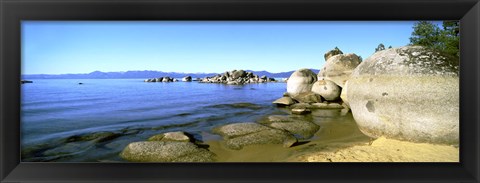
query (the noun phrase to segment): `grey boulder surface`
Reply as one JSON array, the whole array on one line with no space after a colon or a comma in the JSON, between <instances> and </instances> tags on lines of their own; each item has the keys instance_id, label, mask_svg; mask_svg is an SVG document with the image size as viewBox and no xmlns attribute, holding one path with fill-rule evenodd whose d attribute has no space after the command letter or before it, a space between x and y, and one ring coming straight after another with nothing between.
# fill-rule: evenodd
<instances>
[{"instance_id":1,"label":"grey boulder surface","mask_svg":"<svg viewBox=\"0 0 480 183\"><path fill-rule=\"evenodd\" d=\"M318 80L321 80L322 78L330 80L336 83L338 86L343 87L345 82L349 79L350 76L353 71L361 62L360 61L360 57L355 54L351 53L349 54L341 54L335 55L329 58L326 62L324 66L319 72L318 76Z\"/></svg>"},{"instance_id":2,"label":"grey boulder surface","mask_svg":"<svg viewBox=\"0 0 480 183\"><path fill-rule=\"evenodd\" d=\"M318 94L328 101L334 101L339 99L341 93L341 89L337 84L332 81L324 79L321 79L314 83L312 87L312 92Z\"/></svg>"},{"instance_id":3,"label":"grey boulder surface","mask_svg":"<svg viewBox=\"0 0 480 183\"><path fill-rule=\"evenodd\" d=\"M226 146L231 149L237 150L241 149L246 146L250 145L265 144L283 144L284 147L289 147L295 144L297 140L293 135L283 130L280 130L256 123L250 122L243 123L235 123L222 126L213 129L213 132L220 135L224 138Z\"/></svg>"},{"instance_id":4,"label":"grey boulder surface","mask_svg":"<svg viewBox=\"0 0 480 183\"><path fill-rule=\"evenodd\" d=\"M283 106L288 106L296 103L295 102L292 98L291 98L287 96L285 96L283 97L278 99L271 103Z\"/></svg>"},{"instance_id":5,"label":"grey boulder surface","mask_svg":"<svg viewBox=\"0 0 480 183\"><path fill-rule=\"evenodd\" d=\"M361 63L354 71L348 81L348 89L346 96L355 120L361 131L368 136L375 137L383 136L390 138L415 142L422 142L452 144L459 144L459 59L430 49L418 46L406 46L398 48L390 49L377 52Z\"/></svg>"},{"instance_id":6,"label":"grey boulder surface","mask_svg":"<svg viewBox=\"0 0 480 183\"><path fill-rule=\"evenodd\" d=\"M294 97L299 94L302 93L310 92L313 84L317 81L317 77L315 73L309 69L299 69L291 74L287 81L287 92L290 96Z\"/></svg>"},{"instance_id":7,"label":"grey boulder surface","mask_svg":"<svg viewBox=\"0 0 480 183\"><path fill-rule=\"evenodd\" d=\"M183 132L180 131L176 132L169 132L161 134L155 135L149 138L148 140L151 141L170 141L185 142L189 142L191 141L190 137L189 137Z\"/></svg>"},{"instance_id":8,"label":"grey boulder surface","mask_svg":"<svg viewBox=\"0 0 480 183\"><path fill-rule=\"evenodd\" d=\"M320 128L321 127L316 124L308 121L296 119L288 116L277 115L273 115L268 117L268 120L265 122L269 127L285 130L291 133L296 135L298 137L299 135L301 139L307 139L313 137L313 136Z\"/></svg>"},{"instance_id":9,"label":"grey boulder surface","mask_svg":"<svg viewBox=\"0 0 480 183\"><path fill-rule=\"evenodd\" d=\"M215 154L205 149L200 148L194 144L189 142L162 141L143 141L141 142L137 142L131 143L122 151L120 155L123 159L134 162L210 162L215 161Z\"/></svg>"}]
</instances>

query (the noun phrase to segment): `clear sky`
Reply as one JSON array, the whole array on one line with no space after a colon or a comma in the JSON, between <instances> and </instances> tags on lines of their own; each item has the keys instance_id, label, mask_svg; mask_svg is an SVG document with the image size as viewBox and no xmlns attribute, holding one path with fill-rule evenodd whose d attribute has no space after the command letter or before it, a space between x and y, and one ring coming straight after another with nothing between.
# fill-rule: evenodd
<instances>
[{"instance_id":1,"label":"clear sky","mask_svg":"<svg viewBox=\"0 0 480 183\"><path fill-rule=\"evenodd\" d=\"M383 43L386 47L391 46L396 47L408 45L414 21L382 21L366 22L304 21L306 22L290 21L260 22L248 21L116 21L22 21L22 74L46 74L89 73L95 71L111 72L116 71L151 70L170 72L221 72L236 69L277 72L296 70L302 68L311 68L320 69L325 62L323 54L337 46L345 53L354 53L361 56L365 59L372 54L379 43Z\"/></svg>"}]
</instances>

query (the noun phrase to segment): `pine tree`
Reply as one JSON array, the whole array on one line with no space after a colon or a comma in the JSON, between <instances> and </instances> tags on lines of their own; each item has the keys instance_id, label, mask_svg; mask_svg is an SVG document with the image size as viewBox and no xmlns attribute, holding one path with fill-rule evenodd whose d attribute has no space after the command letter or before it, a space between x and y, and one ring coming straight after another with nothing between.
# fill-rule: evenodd
<instances>
[{"instance_id":1,"label":"pine tree","mask_svg":"<svg viewBox=\"0 0 480 183\"><path fill-rule=\"evenodd\" d=\"M376 52L380 51L385 50L385 46L381 43L380 43L375 50L375 52Z\"/></svg>"},{"instance_id":2,"label":"pine tree","mask_svg":"<svg viewBox=\"0 0 480 183\"><path fill-rule=\"evenodd\" d=\"M436 25L431 22L425 21L420 21L415 23L413 27L413 31L410 38L410 45L418 45L432 48L446 53L455 56L459 57L459 38L460 34L459 29L459 21L443 21L443 30Z\"/></svg>"}]
</instances>

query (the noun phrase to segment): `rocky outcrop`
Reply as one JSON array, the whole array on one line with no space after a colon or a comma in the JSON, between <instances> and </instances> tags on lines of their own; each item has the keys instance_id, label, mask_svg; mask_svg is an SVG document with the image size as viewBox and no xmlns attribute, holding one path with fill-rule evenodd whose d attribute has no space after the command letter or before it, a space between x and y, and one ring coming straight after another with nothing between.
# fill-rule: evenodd
<instances>
[{"instance_id":1,"label":"rocky outcrop","mask_svg":"<svg viewBox=\"0 0 480 183\"><path fill-rule=\"evenodd\" d=\"M287 83L287 92L290 96L294 97L299 94L311 92L312 85L317 81L317 77L316 74L309 69L301 69L292 73L290 77L288 78Z\"/></svg>"},{"instance_id":2,"label":"rocky outcrop","mask_svg":"<svg viewBox=\"0 0 480 183\"><path fill-rule=\"evenodd\" d=\"M153 136L148 139L150 141L168 141L185 142L190 142L191 140L184 132L180 132L181 131L177 132L171 132L160 134Z\"/></svg>"},{"instance_id":3,"label":"rocky outcrop","mask_svg":"<svg viewBox=\"0 0 480 183\"><path fill-rule=\"evenodd\" d=\"M127 145L120 155L124 160L135 162L208 162L215 161L216 155L206 149L201 148L192 142L195 139L192 139L183 132L180 131L176 132L169 132L161 134L155 135L149 138L148 141L134 142Z\"/></svg>"},{"instance_id":4,"label":"rocky outcrop","mask_svg":"<svg viewBox=\"0 0 480 183\"><path fill-rule=\"evenodd\" d=\"M25 80L21 80L21 84L29 83L33 83L33 81Z\"/></svg>"},{"instance_id":5,"label":"rocky outcrop","mask_svg":"<svg viewBox=\"0 0 480 183\"><path fill-rule=\"evenodd\" d=\"M324 57L326 61L333 56L340 54L344 54L343 53L338 47L336 47L332 50L331 50L324 54Z\"/></svg>"},{"instance_id":6,"label":"rocky outcrop","mask_svg":"<svg viewBox=\"0 0 480 183\"><path fill-rule=\"evenodd\" d=\"M307 139L312 137L320 128L321 127L316 124L308 121L300 120L287 116L275 115L273 115L268 117L267 121L265 122L269 127L285 130L291 133L301 137L301 139Z\"/></svg>"},{"instance_id":7,"label":"rocky outcrop","mask_svg":"<svg viewBox=\"0 0 480 183\"><path fill-rule=\"evenodd\" d=\"M226 146L231 149L238 150L243 148L244 146L258 144L283 144L284 147L289 147L296 143L297 139L289 133L285 131L269 127L257 123L248 122L244 123L235 123L222 126L213 129L213 132L220 135L224 138Z\"/></svg>"},{"instance_id":8,"label":"rocky outcrop","mask_svg":"<svg viewBox=\"0 0 480 183\"><path fill-rule=\"evenodd\" d=\"M136 142L128 144L126 148L122 151L120 155L123 159L134 162L208 162L215 161L215 155L211 152L205 149L199 147L192 143L188 142L164 141L144 141L142 142Z\"/></svg>"},{"instance_id":9,"label":"rocky outcrop","mask_svg":"<svg viewBox=\"0 0 480 183\"><path fill-rule=\"evenodd\" d=\"M179 81L173 78L171 78L167 76L167 77L152 78L144 80L144 82L174 82Z\"/></svg>"},{"instance_id":10,"label":"rocky outcrop","mask_svg":"<svg viewBox=\"0 0 480 183\"><path fill-rule=\"evenodd\" d=\"M296 103L295 102L292 98L291 98L287 96L285 96L283 97L278 99L271 103L276 104L280 106L288 106Z\"/></svg>"},{"instance_id":11,"label":"rocky outcrop","mask_svg":"<svg viewBox=\"0 0 480 183\"><path fill-rule=\"evenodd\" d=\"M181 79L183 80L181 81L186 82L191 82L192 81L192 77L191 76L187 76Z\"/></svg>"},{"instance_id":12,"label":"rocky outcrop","mask_svg":"<svg viewBox=\"0 0 480 183\"><path fill-rule=\"evenodd\" d=\"M320 71L318 75L318 80L325 79L330 80L334 82L341 87L343 87L345 82L347 81L351 74L354 69L359 65L361 61L359 57L355 54L339 54L331 57L327 60L324 66Z\"/></svg>"},{"instance_id":13,"label":"rocky outcrop","mask_svg":"<svg viewBox=\"0 0 480 183\"><path fill-rule=\"evenodd\" d=\"M363 133L372 137L384 136L388 138L418 142L425 142L459 144L459 59L420 46L406 46L398 48L390 49L377 52L361 63L354 71L348 81L348 90L346 95L355 120Z\"/></svg>"},{"instance_id":14,"label":"rocky outcrop","mask_svg":"<svg viewBox=\"0 0 480 183\"><path fill-rule=\"evenodd\" d=\"M202 83L221 83L231 85L240 85L252 83L261 83L272 82L276 82L274 78L269 78L266 76L259 77L259 76L254 74L251 72L247 72L243 70L231 70L233 71L228 71L214 76L202 78L199 82Z\"/></svg>"},{"instance_id":15,"label":"rocky outcrop","mask_svg":"<svg viewBox=\"0 0 480 183\"><path fill-rule=\"evenodd\" d=\"M341 88L336 84L330 80L322 79L314 83L312 87L312 92L321 96L326 100L329 101L335 101L339 99L341 91Z\"/></svg>"}]
</instances>

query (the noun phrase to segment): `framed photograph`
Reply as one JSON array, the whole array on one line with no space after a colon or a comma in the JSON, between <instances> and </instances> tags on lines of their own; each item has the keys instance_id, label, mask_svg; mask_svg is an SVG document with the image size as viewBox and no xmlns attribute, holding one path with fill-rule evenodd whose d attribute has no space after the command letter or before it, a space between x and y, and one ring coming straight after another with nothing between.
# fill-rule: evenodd
<instances>
[{"instance_id":1,"label":"framed photograph","mask_svg":"<svg viewBox=\"0 0 480 183\"><path fill-rule=\"evenodd\" d=\"M0 177L2 182L164 182L179 181L198 182L227 181L250 182L332 182L385 181L408 182L416 181L475 182L479 181L478 134L479 11L480 6L477 0L455 1L357 1L218 1L105 1L5 1L1 2L1 46Z\"/></svg>"}]
</instances>

